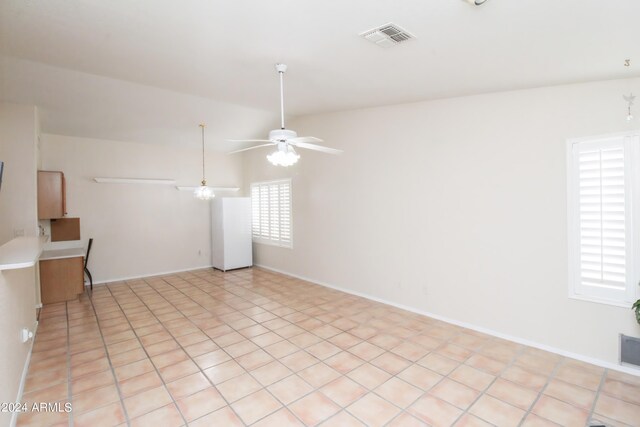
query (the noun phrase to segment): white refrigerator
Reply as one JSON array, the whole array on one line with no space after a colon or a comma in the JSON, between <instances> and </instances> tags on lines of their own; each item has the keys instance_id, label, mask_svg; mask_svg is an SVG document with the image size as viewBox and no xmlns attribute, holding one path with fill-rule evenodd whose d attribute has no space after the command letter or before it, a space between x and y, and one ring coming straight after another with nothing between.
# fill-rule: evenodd
<instances>
[{"instance_id":1,"label":"white refrigerator","mask_svg":"<svg viewBox=\"0 0 640 427\"><path fill-rule=\"evenodd\" d=\"M224 197L222 198L214 198L211 205L212 259L212 267L223 271L252 266L252 245L251 222L251 200L247 197Z\"/></svg>"}]
</instances>

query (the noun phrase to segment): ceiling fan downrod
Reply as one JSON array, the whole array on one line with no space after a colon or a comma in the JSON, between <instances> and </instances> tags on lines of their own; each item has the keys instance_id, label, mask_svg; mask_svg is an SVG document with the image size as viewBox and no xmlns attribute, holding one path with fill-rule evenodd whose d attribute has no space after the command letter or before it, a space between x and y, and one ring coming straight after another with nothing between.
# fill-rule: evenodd
<instances>
[{"instance_id":1,"label":"ceiling fan downrod","mask_svg":"<svg viewBox=\"0 0 640 427\"><path fill-rule=\"evenodd\" d=\"M279 63L274 66L279 74L280 82L280 98L281 120L281 129L283 130L285 129L284 114L284 97L283 76L287 69L287 65Z\"/></svg>"}]
</instances>

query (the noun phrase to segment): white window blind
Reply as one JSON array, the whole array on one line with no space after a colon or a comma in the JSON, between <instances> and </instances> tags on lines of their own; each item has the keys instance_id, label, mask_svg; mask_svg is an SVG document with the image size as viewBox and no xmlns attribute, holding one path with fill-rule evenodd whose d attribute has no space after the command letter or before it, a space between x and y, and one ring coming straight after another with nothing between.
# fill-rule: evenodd
<instances>
[{"instance_id":1,"label":"white window blind","mask_svg":"<svg viewBox=\"0 0 640 427\"><path fill-rule=\"evenodd\" d=\"M270 244L287 247L292 247L291 180L280 180L275 181L255 183L251 184L252 216L252 230L253 240L257 242Z\"/></svg>"},{"instance_id":2,"label":"white window blind","mask_svg":"<svg viewBox=\"0 0 640 427\"><path fill-rule=\"evenodd\" d=\"M578 297L624 305L635 299L637 262L634 258L634 250L638 245L633 231L638 222L634 216L633 193L638 190L637 155L638 138L631 136L617 136L613 137L569 142L569 239L571 270L570 275L570 295Z\"/></svg>"}]
</instances>

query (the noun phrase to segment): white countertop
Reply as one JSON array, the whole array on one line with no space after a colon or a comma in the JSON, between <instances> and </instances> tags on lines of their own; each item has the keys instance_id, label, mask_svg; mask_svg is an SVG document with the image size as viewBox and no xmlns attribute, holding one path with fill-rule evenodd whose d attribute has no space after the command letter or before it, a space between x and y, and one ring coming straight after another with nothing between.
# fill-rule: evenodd
<instances>
[{"instance_id":1,"label":"white countertop","mask_svg":"<svg viewBox=\"0 0 640 427\"><path fill-rule=\"evenodd\" d=\"M13 239L0 247L0 270L7 270L31 267L35 265L43 249L43 245L47 240L46 236L37 236L32 237L18 237Z\"/></svg>"},{"instance_id":2,"label":"white countertop","mask_svg":"<svg viewBox=\"0 0 640 427\"><path fill-rule=\"evenodd\" d=\"M82 247L78 247L76 248L58 249L52 250L48 250L44 251L40 257L40 260L47 260L69 258L84 257L85 253L85 249Z\"/></svg>"}]
</instances>

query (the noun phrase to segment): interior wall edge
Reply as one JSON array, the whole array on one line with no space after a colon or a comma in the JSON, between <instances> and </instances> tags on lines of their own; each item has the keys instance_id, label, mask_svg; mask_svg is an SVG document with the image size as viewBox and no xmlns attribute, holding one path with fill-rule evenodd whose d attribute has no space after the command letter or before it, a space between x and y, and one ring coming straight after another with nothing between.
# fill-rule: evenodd
<instances>
[{"instance_id":1,"label":"interior wall edge","mask_svg":"<svg viewBox=\"0 0 640 427\"><path fill-rule=\"evenodd\" d=\"M283 274L321 286L384 304L414 313L489 335L560 355L566 357L578 360L598 366L640 377L640 369L619 365L603 360L557 348L523 338L507 334L491 329L461 321L405 305L364 293L337 286L321 281L296 274L286 271L261 264L254 264L254 266L278 273Z\"/></svg>"},{"instance_id":2,"label":"interior wall edge","mask_svg":"<svg viewBox=\"0 0 640 427\"><path fill-rule=\"evenodd\" d=\"M32 354L33 347L37 334L39 323L36 319L34 327L33 337L30 342L28 353L25 361L21 377L18 391L15 402L21 402L28 372L30 366L30 362ZM17 418L20 412L14 411L11 416L10 425L11 427L15 427L17 422Z\"/></svg>"},{"instance_id":3,"label":"interior wall edge","mask_svg":"<svg viewBox=\"0 0 640 427\"><path fill-rule=\"evenodd\" d=\"M131 276L106 280L97 281L92 284L97 285L102 285L122 281L149 278L167 275L180 273L204 269L213 268L213 265L206 265L202 266L199 266L176 270L159 272L154 273L150 273L142 275ZM89 286L86 283L85 286Z\"/></svg>"}]
</instances>

